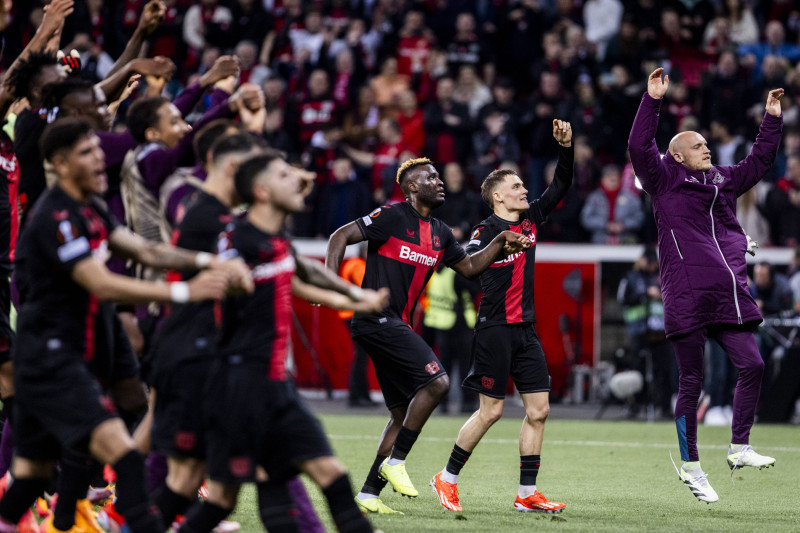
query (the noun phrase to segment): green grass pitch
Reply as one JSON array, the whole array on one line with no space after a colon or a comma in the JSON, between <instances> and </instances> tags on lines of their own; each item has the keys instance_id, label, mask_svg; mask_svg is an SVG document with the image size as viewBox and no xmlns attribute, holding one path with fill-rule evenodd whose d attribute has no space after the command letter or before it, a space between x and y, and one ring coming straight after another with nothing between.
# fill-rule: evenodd
<instances>
[{"instance_id":1,"label":"green grass pitch","mask_svg":"<svg viewBox=\"0 0 800 533\"><path fill-rule=\"evenodd\" d=\"M465 417L433 417L426 426L408 458L408 471L421 496L413 500L399 496L388 486L381 495L384 503L406 515L371 516L374 527L385 532L433 532L626 531L674 531L767 532L800 531L800 430L792 426L755 425L750 440L758 452L776 457L776 467L762 470L746 469L731 473L725 459L731 429L699 426L700 460L721 500L713 504L700 503L680 481L670 461L669 450L680 467L675 428L673 423L548 420L537 487L550 499L568 504L562 514L518 513L512 507L518 482L518 436L521 420L501 419L480 443L459 477L459 490L464 513L445 512L427 483L446 463L451 447ZM357 492L373 460L378 437L388 418L381 416L324 415L320 417L336 453L348 468ZM258 520L253 487L245 487L233 519L240 521L244 532L264 531ZM328 531L335 531L320 492L307 483L310 496Z\"/></svg>"}]
</instances>

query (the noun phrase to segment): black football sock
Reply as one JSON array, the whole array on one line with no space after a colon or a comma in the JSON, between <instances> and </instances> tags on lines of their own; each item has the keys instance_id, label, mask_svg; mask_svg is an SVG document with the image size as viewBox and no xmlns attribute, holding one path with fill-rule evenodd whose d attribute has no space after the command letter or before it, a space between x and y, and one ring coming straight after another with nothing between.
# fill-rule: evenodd
<instances>
[{"instance_id":1,"label":"black football sock","mask_svg":"<svg viewBox=\"0 0 800 533\"><path fill-rule=\"evenodd\" d=\"M462 449L458 445L454 444L450 457L446 466L446 471L454 475L458 475L472 453Z\"/></svg>"},{"instance_id":2,"label":"black football sock","mask_svg":"<svg viewBox=\"0 0 800 533\"><path fill-rule=\"evenodd\" d=\"M209 533L223 520L232 512L232 509L227 509L212 503L206 501L199 505L195 505L190 511L180 529L180 533Z\"/></svg>"},{"instance_id":3,"label":"black football sock","mask_svg":"<svg viewBox=\"0 0 800 533\"><path fill-rule=\"evenodd\" d=\"M287 484L268 481L257 484L257 489L259 512L262 523L269 533L297 533L299 529L298 514Z\"/></svg>"},{"instance_id":4,"label":"black football sock","mask_svg":"<svg viewBox=\"0 0 800 533\"><path fill-rule=\"evenodd\" d=\"M164 531L159 514L155 507L151 507L145 484L145 469L143 455L132 449L113 466L117 476L115 509L122 515L133 533L160 533Z\"/></svg>"},{"instance_id":5,"label":"black football sock","mask_svg":"<svg viewBox=\"0 0 800 533\"><path fill-rule=\"evenodd\" d=\"M392 449L390 459L405 460L407 456L420 434L420 431L411 430L403 426L399 431Z\"/></svg>"},{"instance_id":6,"label":"black football sock","mask_svg":"<svg viewBox=\"0 0 800 533\"><path fill-rule=\"evenodd\" d=\"M364 516L357 506L353 498L353 494L348 475L344 474L322 490L328 504L333 520L336 525L338 531L342 533L372 533L373 529L370 523Z\"/></svg>"},{"instance_id":7,"label":"black football sock","mask_svg":"<svg viewBox=\"0 0 800 533\"><path fill-rule=\"evenodd\" d=\"M380 455L377 455L369 472L361 491L362 493L371 494L378 496L383 489L388 481L381 477L379 473L381 464L388 457Z\"/></svg>"},{"instance_id":8,"label":"black football sock","mask_svg":"<svg viewBox=\"0 0 800 533\"><path fill-rule=\"evenodd\" d=\"M540 465L540 455L529 455L527 456L520 456L520 485L525 486L531 486L536 485L536 481Z\"/></svg>"},{"instance_id":9,"label":"black football sock","mask_svg":"<svg viewBox=\"0 0 800 533\"><path fill-rule=\"evenodd\" d=\"M165 526L170 526L178 515L185 515L187 511L196 500L188 498L171 490L171 489L165 484L156 491L153 501L160 511L162 521Z\"/></svg>"},{"instance_id":10,"label":"black football sock","mask_svg":"<svg viewBox=\"0 0 800 533\"><path fill-rule=\"evenodd\" d=\"M0 500L0 518L12 524L17 524L24 514L33 504L39 496L41 496L49 485L49 478L22 478L20 479L15 479L7 491Z\"/></svg>"},{"instance_id":11,"label":"black football sock","mask_svg":"<svg viewBox=\"0 0 800 533\"><path fill-rule=\"evenodd\" d=\"M60 474L57 489L58 497L55 510L53 524L56 529L63 531L67 531L74 526L76 506L78 500L85 498L89 484L89 466L81 459L64 457L60 463Z\"/></svg>"}]
</instances>

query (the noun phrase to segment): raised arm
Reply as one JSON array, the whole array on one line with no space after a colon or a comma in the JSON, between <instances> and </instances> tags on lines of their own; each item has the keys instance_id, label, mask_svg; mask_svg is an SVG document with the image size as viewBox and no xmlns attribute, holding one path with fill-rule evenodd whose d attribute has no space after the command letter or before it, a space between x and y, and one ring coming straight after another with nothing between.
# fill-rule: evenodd
<instances>
[{"instance_id":1,"label":"raised arm","mask_svg":"<svg viewBox=\"0 0 800 533\"><path fill-rule=\"evenodd\" d=\"M452 266L453 270L465 277L469 279L473 279L477 277L493 263L497 260L498 256L501 252L513 254L521 251L530 247L531 243L530 239L524 235L507 230L498 235L483 249L471 255L468 254L464 259Z\"/></svg>"},{"instance_id":2,"label":"raised arm","mask_svg":"<svg viewBox=\"0 0 800 533\"><path fill-rule=\"evenodd\" d=\"M152 0L145 5L137 26L121 55L114 64L108 74L107 78L115 74L140 55L141 49L147 37L157 28L159 24L164 18L166 10L166 6L163 0ZM128 78L127 74L124 78Z\"/></svg>"},{"instance_id":3,"label":"raised arm","mask_svg":"<svg viewBox=\"0 0 800 533\"><path fill-rule=\"evenodd\" d=\"M780 101L784 94L784 89L776 89L769 92L765 108L765 113L758 134L749 154L744 160L731 167L730 175L733 181L738 196L742 195L760 181L773 164L776 158L782 134L783 120Z\"/></svg>"},{"instance_id":4,"label":"raised arm","mask_svg":"<svg viewBox=\"0 0 800 533\"><path fill-rule=\"evenodd\" d=\"M661 101L669 85L669 78L666 74L662 81L663 68L657 68L650 76L648 80L648 90L643 96L632 127L628 143L631 160L635 172L645 191L651 194L658 191L666 174L663 161L657 147L655 137L658 123Z\"/></svg>"},{"instance_id":5,"label":"raised arm","mask_svg":"<svg viewBox=\"0 0 800 533\"><path fill-rule=\"evenodd\" d=\"M296 296L303 298L315 304L323 305L340 310L349 310L366 313L374 313L382 311L389 304L389 290L383 287L377 291L366 289L362 291L358 298L352 298L335 291L324 289L318 286L302 281L298 276L293 276L292 281L292 293Z\"/></svg>"},{"instance_id":6,"label":"raised arm","mask_svg":"<svg viewBox=\"0 0 800 533\"><path fill-rule=\"evenodd\" d=\"M109 237L109 246L115 254L126 259L130 259L147 266L169 270L184 271L202 270L206 268L225 271L232 285L248 292L253 292L253 283L249 270L241 259L235 259L221 260L215 255L204 252L195 252L145 239L122 226L118 226Z\"/></svg>"},{"instance_id":7,"label":"raised arm","mask_svg":"<svg viewBox=\"0 0 800 533\"><path fill-rule=\"evenodd\" d=\"M574 172L574 149L572 145L572 132L570 123L555 119L553 123L553 135L560 145L558 159L554 179L542 194L538 201L541 219L545 219L565 196L572 184Z\"/></svg>"},{"instance_id":8,"label":"raised arm","mask_svg":"<svg viewBox=\"0 0 800 533\"><path fill-rule=\"evenodd\" d=\"M312 285L321 289L332 291L345 296L353 302L358 300L361 296L363 291L360 287L345 280L319 262L317 261L300 256L296 256L296 260L297 268L296 275L303 283Z\"/></svg>"},{"instance_id":9,"label":"raised arm","mask_svg":"<svg viewBox=\"0 0 800 533\"><path fill-rule=\"evenodd\" d=\"M355 221L341 227L334 232L329 239L326 256L325 267L338 275L339 270L344 256L346 246L365 241L364 236Z\"/></svg>"}]
</instances>

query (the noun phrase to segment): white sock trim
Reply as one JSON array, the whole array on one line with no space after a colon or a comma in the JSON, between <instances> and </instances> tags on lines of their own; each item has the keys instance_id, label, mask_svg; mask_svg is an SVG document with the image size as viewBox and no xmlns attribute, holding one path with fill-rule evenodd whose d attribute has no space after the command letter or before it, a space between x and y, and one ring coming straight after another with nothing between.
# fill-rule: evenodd
<instances>
[{"instance_id":1,"label":"white sock trim","mask_svg":"<svg viewBox=\"0 0 800 533\"><path fill-rule=\"evenodd\" d=\"M441 472L441 479L444 481L448 483L455 484L457 483L458 476L459 475L450 473L445 469L444 468Z\"/></svg>"},{"instance_id":2,"label":"white sock trim","mask_svg":"<svg viewBox=\"0 0 800 533\"><path fill-rule=\"evenodd\" d=\"M519 485L518 494L520 497L525 498L529 496L533 495L536 490L536 485L528 485L530 486L523 485Z\"/></svg>"},{"instance_id":3,"label":"white sock trim","mask_svg":"<svg viewBox=\"0 0 800 533\"><path fill-rule=\"evenodd\" d=\"M386 465L393 466L407 462L405 461L407 460L403 459L389 458Z\"/></svg>"},{"instance_id":4,"label":"white sock trim","mask_svg":"<svg viewBox=\"0 0 800 533\"><path fill-rule=\"evenodd\" d=\"M376 495L372 494L363 492L359 492L356 497L358 499L364 501L362 500L372 499L376 499L379 497Z\"/></svg>"}]
</instances>

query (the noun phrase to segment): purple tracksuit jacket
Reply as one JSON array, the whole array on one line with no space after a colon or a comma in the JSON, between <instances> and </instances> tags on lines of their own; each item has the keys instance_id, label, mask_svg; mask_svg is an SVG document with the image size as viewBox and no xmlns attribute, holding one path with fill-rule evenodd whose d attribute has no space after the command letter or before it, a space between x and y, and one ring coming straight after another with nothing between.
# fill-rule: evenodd
<instances>
[{"instance_id":1,"label":"purple tracksuit jacket","mask_svg":"<svg viewBox=\"0 0 800 533\"><path fill-rule=\"evenodd\" d=\"M685 334L711 324L741 324L761 321L762 317L748 289L745 255L746 245L745 233L736 218L736 200L763 177L775 160L782 133L782 118L765 113L759 132L750 154L735 166L715 166L707 171L693 171L674 160L668 151L662 158L657 148L655 138L661 102L644 93L629 137L629 150L633 168L645 191L651 195L658 234L666 333L668 337Z\"/></svg>"}]
</instances>

